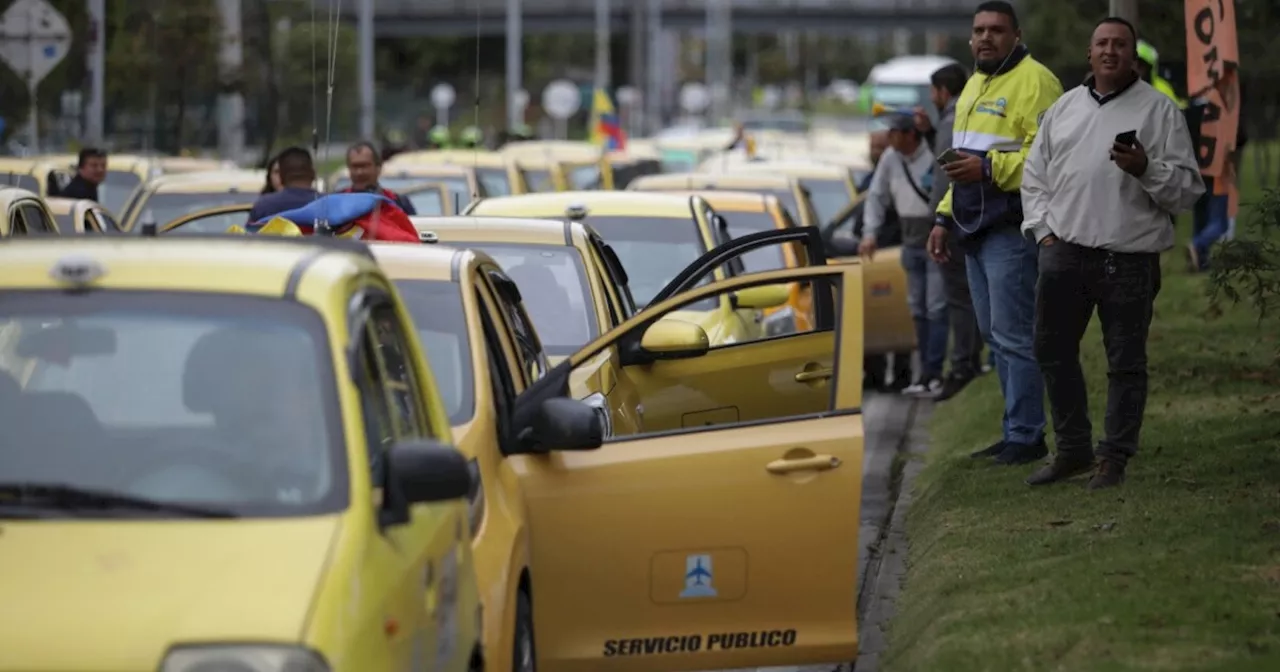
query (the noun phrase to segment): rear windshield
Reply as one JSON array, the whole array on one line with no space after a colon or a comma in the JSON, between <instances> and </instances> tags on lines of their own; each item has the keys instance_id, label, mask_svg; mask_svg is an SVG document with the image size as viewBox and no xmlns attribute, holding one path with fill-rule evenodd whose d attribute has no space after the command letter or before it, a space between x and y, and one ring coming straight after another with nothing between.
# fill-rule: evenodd
<instances>
[{"instance_id":1,"label":"rear windshield","mask_svg":"<svg viewBox=\"0 0 1280 672\"><path fill-rule=\"evenodd\" d=\"M810 191L810 199L819 218L819 225L832 221L850 202L852 198L847 185L843 180L822 180L811 179L802 181L803 186Z\"/></svg>"},{"instance_id":2,"label":"rear windshield","mask_svg":"<svg viewBox=\"0 0 1280 672\"><path fill-rule=\"evenodd\" d=\"M569 166L568 173L568 180L570 184L570 188L576 190L590 190L602 188L601 181L601 171L599 166L595 164L586 164L584 165Z\"/></svg>"},{"instance_id":3,"label":"rear windshield","mask_svg":"<svg viewBox=\"0 0 1280 672\"><path fill-rule=\"evenodd\" d=\"M251 205L258 199L259 193L247 192L175 193L150 194L136 209L140 214L133 223L133 230L140 232L142 222L152 221L162 228L167 224L187 215L220 206L235 205ZM244 224L245 215L241 214L237 223Z\"/></svg>"},{"instance_id":4,"label":"rear windshield","mask_svg":"<svg viewBox=\"0 0 1280 672\"><path fill-rule=\"evenodd\" d=\"M544 169L527 169L521 170L530 192L547 192L555 190L549 171Z\"/></svg>"},{"instance_id":5,"label":"rear windshield","mask_svg":"<svg viewBox=\"0 0 1280 672\"><path fill-rule=\"evenodd\" d=\"M116 171L108 169L104 182L98 186L98 202L111 213L120 213L136 188L142 184L142 180L134 173L129 171Z\"/></svg>"},{"instance_id":6,"label":"rear windshield","mask_svg":"<svg viewBox=\"0 0 1280 672\"><path fill-rule=\"evenodd\" d=\"M731 238L737 238L754 233L777 230L775 219L769 212L720 212L721 216L726 220ZM741 259L747 273L754 273L786 268L785 260L781 245L771 245L743 254Z\"/></svg>"},{"instance_id":7,"label":"rear windshield","mask_svg":"<svg viewBox=\"0 0 1280 672\"><path fill-rule=\"evenodd\" d=\"M478 168L476 171L477 177L483 186L488 197L493 197L510 195L512 191L510 179L506 169L502 168Z\"/></svg>"},{"instance_id":8,"label":"rear windshield","mask_svg":"<svg viewBox=\"0 0 1280 672\"><path fill-rule=\"evenodd\" d=\"M551 356L566 356L572 354L598 335L594 306L582 258L576 248L565 246L494 244L473 245L493 257L520 289L523 304L533 322L547 354Z\"/></svg>"},{"instance_id":9,"label":"rear windshield","mask_svg":"<svg viewBox=\"0 0 1280 672\"><path fill-rule=\"evenodd\" d=\"M320 316L302 304L252 297L180 292L99 292L88 293L14 292L0 294L0 434L0 487L17 483L53 484L122 494L163 503L203 505L245 516L306 515L345 508L347 497L347 466L329 342Z\"/></svg>"},{"instance_id":10,"label":"rear windshield","mask_svg":"<svg viewBox=\"0 0 1280 672\"><path fill-rule=\"evenodd\" d=\"M17 187L38 194L40 193L40 184L36 178L28 174L21 174L9 172L0 173L0 179L2 179L4 185Z\"/></svg>"},{"instance_id":11,"label":"rear windshield","mask_svg":"<svg viewBox=\"0 0 1280 672\"><path fill-rule=\"evenodd\" d=\"M446 211L442 193L437 189L423 189L405 195L418 216L444 215Z\"/></svg>"},{"instance_id":12,"label":"rear windshield","mask_svg":"<svg viewBox=\"0 0 1280 672\"><path fill-rule=\"evenodd\" d=\"M697 223L692 217L680 218L592 216L587 221L616 252L629 278L628 283L637 306L645 306L678 274L707 251ZM688 307L692 310L710 310L716 306L716 300L710 297ZM701 284L709 283L713 277L705 275Z\"/></svg>"},{"instance_id":13,"label":"rear windshield","mask_svg":"<svg viewBox=\"0 0 1280 672\"><path fill-rule=\"evenodd\" d=\"M454 201L457 211L461 211L472 199L471 190L467 180L463 177L429 176L395 176L389 177L385 176L379 179L379 186L397 193L407 188L418 186L425 182L440 183L447 188L450 199ZM351 187L351 180L347 177L341 177L334 181L332 191L339 191ZM418 215L430 214L418 209Z\"/></svg>"},{"instance_id":14,"label":"rear windshield","mask_svg":"<svg viewBox=\"0 0 1280 672\"><path fill-rule=\"evenodd\" d=\"M76 233L74 229L74 216L69 213L67 214L55 214L54 217L59 232L64 235L72 235Z\"/></svg>"},{"instance_id":15,"label":"rear windshield","mask_svg":"<svg viewBox=\"0 0 1280 672\"><path fill-rule=\"evenodd\" d=\"M472 417L474 410L474 380L466 318L458 285L450 282L419 280L396 280L395 285L411 316L419 341L423 346L452 425L462 424Z\"/></svg>"}]
</instances>

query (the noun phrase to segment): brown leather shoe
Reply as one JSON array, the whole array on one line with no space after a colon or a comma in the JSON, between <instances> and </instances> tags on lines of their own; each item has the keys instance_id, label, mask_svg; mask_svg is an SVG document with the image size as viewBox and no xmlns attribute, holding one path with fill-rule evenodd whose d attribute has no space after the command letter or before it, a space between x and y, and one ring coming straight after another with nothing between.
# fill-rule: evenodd
<instances>
[{"instance_id":1,"label":"brown leather shoe","mask_svg":"<svg viewBox=\"0 0 1280 672\"><path fill-rule=\"evenodd\" d=\"M1081 455L1064 455L1057 452L1051 462L1030 475L1025 481L1028 485L1035 486L1051 484L1091 471L1095 467L1093 456L1087 452Z\"/></svg>"},{"instance_id":2,"label":"brown leather shoe","mask_svg":"<svg viewBox=\"0 0 1280 672\"><path fill-rule=\"evenodd\" d=\"M1098 462L1097 468L1087 487L1090 491L1121 486L1125 479L1125 465L1119 463L1112 460L1103 459Z\"/></svg>"}]
</instances>

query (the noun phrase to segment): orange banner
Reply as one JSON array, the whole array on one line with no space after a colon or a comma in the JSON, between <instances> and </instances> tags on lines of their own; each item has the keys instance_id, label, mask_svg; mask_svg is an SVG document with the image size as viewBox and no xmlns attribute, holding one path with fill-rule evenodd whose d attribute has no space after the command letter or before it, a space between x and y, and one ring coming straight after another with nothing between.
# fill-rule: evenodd
<instances>
[{"instance_id":1,"label":"orange banner","mask_svg":"<svg viewBox=\"0 0 1280 672\"><path fill-rule=\"evenodd\" d=\"M1202 174L1216 177L1224 175L1224 167L1235 146L1239 120L1238 48L1234 0L1185 0L1185 11L1187 50L1187 90L1190 98L1202 98L1206 104L1201 126L1197 157Z\"/></svg>"}]
</instances>

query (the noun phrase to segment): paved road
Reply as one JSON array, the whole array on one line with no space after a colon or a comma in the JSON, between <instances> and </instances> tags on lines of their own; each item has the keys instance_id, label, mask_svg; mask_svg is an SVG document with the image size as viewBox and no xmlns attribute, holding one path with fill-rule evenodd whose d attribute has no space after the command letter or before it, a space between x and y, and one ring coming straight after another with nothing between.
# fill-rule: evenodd
<instances>
[{"instance_id":1,"label":"paved road","mask_svg":"<svg viewBox=\"0 0 1280 672\"><path fill-rule=\"evenodd\" d=\"M918 435L917 404L923 404L895 394L869 394L864 400L864 417L867 435L865 445L859 540L861 548L858 564L859 584L866 580L864 574L870 566L875 572L879 564L869 562L877 557L875 550L893 509L891 481L891 470L895 454L907 450L908 442ZM723 672L852 672L853 666L847 664L743 669ZM857 672L872 672L873 663L859 665Z\"/></svg>"}]
</instances>

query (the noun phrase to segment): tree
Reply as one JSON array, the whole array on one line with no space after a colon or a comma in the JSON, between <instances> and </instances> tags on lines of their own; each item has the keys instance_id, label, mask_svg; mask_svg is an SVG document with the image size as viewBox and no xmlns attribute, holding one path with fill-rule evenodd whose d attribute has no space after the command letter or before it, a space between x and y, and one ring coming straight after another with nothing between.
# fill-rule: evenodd
<instances>
[{"instance_id":1,"label":"tree","mask_svg":"<svg viewBox=\"0 0 1280 672\"><path fill-rule=\"evenodd\" d=\"M1275 234L1280 228L1280 189L1265 190L1262 200L1252 208L1245 220L1244 235L1219 244L1214 250L1213 263L1210 273L1210 313L1220 314L1224 304L1246 302L1257 311L1259 321L1274 320L1280 304L1280 241Z\"/></svg>"}]
</instances>

